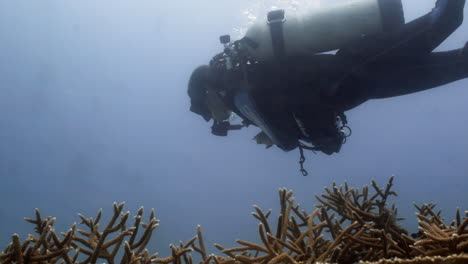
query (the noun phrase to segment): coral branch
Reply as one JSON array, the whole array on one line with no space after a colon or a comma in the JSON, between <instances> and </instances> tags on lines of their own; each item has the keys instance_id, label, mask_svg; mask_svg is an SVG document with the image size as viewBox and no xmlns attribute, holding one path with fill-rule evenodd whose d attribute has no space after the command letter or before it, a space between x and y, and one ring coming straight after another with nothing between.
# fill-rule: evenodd
<instances>
[{"instance_id":1,"label":"coral branch","mask_svg":"<svg viewBox=\"0 0 468 264\"><path fill-rule=\"evenodd\" d=\"M221 255L208 254L202 232L201 226L197 226L196 235L186 243L180 242L179 247L170 244L171 255L167 257L158 257L146 248L160 222L152 209L147 221L143 223L143 207L138 210L132 226L127 229L127 222L130 216L129 212L123 212L124 204L114 204L112 217L101 232L100 227L103 213L100 209L95 218L88 218L79 214L84 229L77 229L76 223L66 232L57 234L54 229L56 219L50 216L43 218L39 210L35 209L35 218L25 218L24 220L34 225L35 235L29 235L22 243L18 234L12 235L12 241L0 254L0 264L39 264L54 263L81 264L96 263L102 261L111 264L117 263L116 256L121 255L120 264L194 264L194 259L190 254L194 251L200 255L201 261L196 264L312 264L325 261L339 264L343 263L388 264L421 264L438 263L463 264L468 263L468 211L463 217L459 208L455 211L455 219L446 224L434 203L416 205L419 232L410 236L408 231L399 225L401 218L397 216L396 205L388 206L390 197L398 195L392 189L394 177L391 177L383 189L374 181L360 189L353 188L346 183L342 187L333 182L332 187L327 187L324 194L316 196L319 203L311 214L299 209L295 202L292 191L284 188L278 190L279 196L280 210L276 219L276 233L272 233L270 218L272 210L264 212L259 206L254 206L255 211L251 214L259 221L258 228L259 243L237 239L238 247L228 248L215 244Z\"/></svg>"}]
</instances>

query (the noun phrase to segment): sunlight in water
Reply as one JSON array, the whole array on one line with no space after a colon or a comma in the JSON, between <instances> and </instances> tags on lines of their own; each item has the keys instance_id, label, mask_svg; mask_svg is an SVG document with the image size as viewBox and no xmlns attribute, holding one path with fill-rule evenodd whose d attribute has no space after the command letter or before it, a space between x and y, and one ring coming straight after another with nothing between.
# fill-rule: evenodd
<instances>
[{"instance_id":1,"label":"sunlight in water","mask_svg":"<svg viewBox=\"0 0 468 264\"><path fill-rule=\"evenodd\" d=\"M316 8L320 7L320 0L259 0L250 2L250 6L245 9L241 11L242 23L240 27L233 29L232 35L233 39L240 39L246 32L249 27L259 19L263 19L266 18L267 13L272 10L283 9L287 11L292 11L294 12L306 10L312 8Z\"/></svg>"}]
</instances>

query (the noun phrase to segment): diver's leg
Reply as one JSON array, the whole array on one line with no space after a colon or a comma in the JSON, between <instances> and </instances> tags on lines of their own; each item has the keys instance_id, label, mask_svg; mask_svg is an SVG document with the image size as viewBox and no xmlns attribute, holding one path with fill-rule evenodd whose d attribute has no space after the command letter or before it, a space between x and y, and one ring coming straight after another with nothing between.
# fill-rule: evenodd
<instances>
[{"instance_id":1,"label":"diver's leg","mask_svg":"<svg viewBox=\"0 0 468 264\"><path fill-rule=\"evenodd\" d=\"M373 69L368 72L368 77L362 82L367 84L362 87L367 87L366 92L369 99L385 98L409 94L430 89L450 83L461 79L468 78L468 44L465 48L446 52L438 52L412 60L407 61L404 65L399 63L392 65L374 65Z\"/></svg>"},{"instance_id":2,"label":"diver's leg","mask_svg":"<svg viewBox=\"0 0 468 264\"><path fill-rule=\"evenodd\" d=\"M416 56L423 55L430 53L457 29L462 24L463 18L463 10L466 0L438 0L434 9L429 13L402 26L393 32L380 34L373 36L367 36L346 48L339 51L336 55L349 56L354 57L355 61L365 62L398 57Z\"/></svg>"},{"instance_id":3,"label":"diver's leg","mask_svg":"<svg viewBox=\"0 0 468 264\"><path fill-rule=\"evenodd\" d=\"M428 22L430 25L427 31L417 38L423 38L420 40L426 43L425 48L427 52L431 52L453 33L463 22L463 15L465 3L466 0L437 0L436 7L428 14L430 22Z\"/></svg>"},{"instance_id":4,"label":"diver's leg","mask_svg":"<svg viewBox=\"0 0 468 264\"><path fill-rule=\"evenodd\" d=\"M386 98L404 95L426 90L450 83L461 79L468 78L468 42L463 49L454 50L445 52L436 52L425 56L408 58L404 61L399 60L382 62L372 64L363 71L350 75L345 79L340 80L340 82L334 93L330 95L323 94L321 99L323 103L328 105L336 109L344 111L350 110L371 99L377 99Z\"/></svg>"}]
</instances>

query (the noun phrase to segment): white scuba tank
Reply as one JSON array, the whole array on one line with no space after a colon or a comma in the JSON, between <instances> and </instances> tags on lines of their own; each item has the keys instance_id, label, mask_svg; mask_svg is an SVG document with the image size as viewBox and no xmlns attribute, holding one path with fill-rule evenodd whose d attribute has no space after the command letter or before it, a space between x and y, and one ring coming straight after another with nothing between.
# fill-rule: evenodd
<instances>
[{"instance_id":1,"label":"white scuba tank","mask_svg":"<svg viewBox=\"0 0 468 264\"><path fill-rule=\"evenodd\" d=\"M346 44L358 39L364 35L368 35L383 32L389 31L404 24L404 18L401 0L352 0L332 6L301 12L286 11L282 23L282 39L284 47L284 52L286 57L293 56L310 55L335 50L342 47ZM260 61L267 61L275 58L274 48L272 42L271 25L267 20L257 22L248 29L245 36L251 43L255 43L255 45L248 46L249 53L255 58Z\"/></svg>"}]
</instances>

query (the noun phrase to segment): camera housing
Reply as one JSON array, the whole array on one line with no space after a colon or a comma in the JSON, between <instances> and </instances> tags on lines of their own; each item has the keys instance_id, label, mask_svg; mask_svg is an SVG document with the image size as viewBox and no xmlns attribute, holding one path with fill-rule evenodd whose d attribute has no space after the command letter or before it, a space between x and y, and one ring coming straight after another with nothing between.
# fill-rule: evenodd
<instances>
[{"instance_id":1,"label":"camera housing","mask_svg":"<svg viewBox=\"0 0 468 264\"><path fill-rule=\"evenodd\" d=\"M211 129L212 134L217 136L221 136L223 137L228 135L230 124L228 121L224 121L218 122L215 121Z\"/></svg>"}]
</instances>

